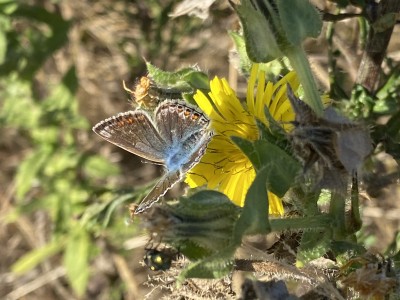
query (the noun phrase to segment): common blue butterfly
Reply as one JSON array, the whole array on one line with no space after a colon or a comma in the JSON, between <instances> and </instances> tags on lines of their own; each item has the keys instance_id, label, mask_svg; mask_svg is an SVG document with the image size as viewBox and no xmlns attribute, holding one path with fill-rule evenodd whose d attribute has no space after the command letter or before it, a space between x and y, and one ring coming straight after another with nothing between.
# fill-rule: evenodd
<instances>
[{"instance_id":1,"label":"common blue butterfly","mask_svg":"<svg viewBox=\"0 0 400 300\"><path fill-rule=\"evenodd\" d=\"M204 154L213 134L209 127L210 121L204 113L183 101L177 100L166 100L158 104L152 115L141 109L122 113L102 121L93 127L93 131L106 140L130 152L153 162L161 164L167 169L165 173L149 193L134 210L135 214L143 212L157 201L195 165L196 165Z\"/></svg>"}]
</instances>

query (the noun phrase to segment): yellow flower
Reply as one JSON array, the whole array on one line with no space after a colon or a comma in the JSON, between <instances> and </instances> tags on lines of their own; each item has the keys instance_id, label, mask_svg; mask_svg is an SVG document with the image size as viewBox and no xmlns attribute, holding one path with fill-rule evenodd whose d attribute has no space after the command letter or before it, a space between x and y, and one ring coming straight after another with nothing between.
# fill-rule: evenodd
<instances>
[{"instance_id":1,"label":"yellow flower","mask_svg":"<svg viewBox=\"0 0 400 300\"><path fill-rule=\"evenodd\" d=\"M225 194L237 205L243 206L246 194L256 175L255 170L247 156L232 142L231 136L237 136L252 141L258 140L259 134L256 124L256 119L262 120L268 127L268 122L264 112L264 106L268 108L272 117L288 130L289 122L294 120L294 113L286 94L286 83L290 83L293 90L297 90L299 83L294 72L289 73L275 84L271 82L265 82L265 72L259 70L258 65L254 64L252 69L248 84L246 101L246 105L243 105L225 79L216 77L209 83L211 91L207 94L211 100L199 90L193 97L203 112L207 114L211 120L211 125L215 135L209 144L206 152L199 163L188 173L185 180L191 188L206 185L210 189L216 189ZM281 199L272 193L268 191L269 207L269 213L275 215L283 215L283 207Z\"/></svg>"}]
</instances>

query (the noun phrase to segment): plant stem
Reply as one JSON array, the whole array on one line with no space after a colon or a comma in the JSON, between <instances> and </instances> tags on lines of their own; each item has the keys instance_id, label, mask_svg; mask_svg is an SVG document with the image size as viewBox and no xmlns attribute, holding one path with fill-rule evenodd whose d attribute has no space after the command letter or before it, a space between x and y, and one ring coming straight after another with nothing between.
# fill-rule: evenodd
<instances>
[{"instance_id":1,"label":"plant stem","mask_svg":"<svg viewBox=\"0 0 400 300\"><path fill-rule=\"evenodd\" d=\"M293 68L296 72L300 82L304 90L304 100L314 111L317 115L321 117L323 113L323 105L313 76L306 54L301 46L293 46L286 49L285 54L288 57Z\"/></svg>"},{"instance_id":2,"label":"plant stem","mask_svg":"<svg viewBox=\"0 0 400 300\"><path fill-rule=\"evenodd\" d=\"M318 215L305 217L303 218L296 218L274 219L269 219L272 231L276 231L277 232L285 230L306 229L314 230L322 228L331 228L334 220L331 215L325 214L320 214Z\"/></svg>"},{"instance_id":3,"label":"plant stem","mask_svg":"<svg viewBox=\"0 0 400 300\"><path fill-rule=\"evenodd\" d=\"M345 198L341 193L335 192L333 191L331 195L330 210L330 214L334 220L334 224L333 228L334 238L336 240L343 240L346 236L346 230L345 207Z\"/></svg>"}]
</instances>

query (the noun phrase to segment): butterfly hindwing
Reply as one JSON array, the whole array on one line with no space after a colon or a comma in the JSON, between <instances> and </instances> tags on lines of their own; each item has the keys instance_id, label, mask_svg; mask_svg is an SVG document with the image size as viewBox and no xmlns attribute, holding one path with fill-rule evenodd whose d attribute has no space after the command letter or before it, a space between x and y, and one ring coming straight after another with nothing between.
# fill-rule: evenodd
<instances>
[{"instance_id":1,"label":"butterfly hindwing","mask_svg":"<svg viewBox=\"0 0 400 300\"><path fill-rule=\"evenodd\" d=\"M173 172L168 172L161 177L161 178L155 185L152 189L140 203L136 208L134 212L136 214L141 213L150 207L155 203L174 185L182 179L182 175L180 171L181 170L177 170Z\"/></svg>"},{"instance_id":2,"label":"butterfly hindwing","mask_svg":"<svg viewBox=\"0 0 400 300\"><path fill-rule=\"evenodd\" d=\"M191 135L196 132L204 130L208 127L210 122L205 115L194 107L180 101L174 101L168 100L161 103L157 108L155 112L155 121L161 135L169 138L170 145L179 145ZM168 122L164 121L168 120Z\"/></svg>"}]
</instances>

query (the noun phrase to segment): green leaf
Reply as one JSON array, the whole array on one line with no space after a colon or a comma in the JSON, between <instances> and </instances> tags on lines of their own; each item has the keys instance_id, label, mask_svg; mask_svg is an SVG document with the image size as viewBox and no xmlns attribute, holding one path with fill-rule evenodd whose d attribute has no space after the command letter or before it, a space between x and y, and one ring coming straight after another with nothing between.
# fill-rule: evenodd
<instances>
[{"instance_id":1,"label":"green leaf","mask_svg":"<svg viewBox=\"0 0 400 300\"><path fill-rule=\"evenodd\" d=\"M234 230L234 240L237 245L240 245L243 236L247 234L265 234L270 232L271 230L268 217L268 197L266 184L268 177L268 172L267 168L259 170L254 180L247 193L242 213L238 221L236 222Z\"/></svg>"},{"instance_id":2,"label":"green leaf","mask_svg":"<svg viewBox=\"0 0 400 300\"><path fill-rule=\"evenodd\" d=\"M12 12L11 16L16 19L18 18L29 22L33 26L23 32L19 32L13 31L8 34L8 47L5 62L0 67L0 74L9 74L10 72L18 70L20 74L24 79L31 80L35 73L52 54L68 42L68 33L70 22L64 20L59 12L50 12L39 6L30 6L21 4ZM22 40L26 40L26 47L21 47Z\"/></svg>"},{"instance_id":3,"label":"green leaf","mask_svg":"<svg viewBox=\"0 0 400 300\"><path fill-rule=\"evenodd\" d=\"M2 102L2 106L0 112L0 126L5 123L8 126L14 126L23 129L27 129L30 131L34 128L36 128L41 116L41 111L39 106L32 100L31 91L32 88L30 83L25 81L19 80L15 74L2 78L2 85L7 87L0 92L0 97Z\"/></svg>"},{"instance_id":4,"label":"green leaf","mask_svg":"<svg viewBox=\"0 0 400 300\"><path fill-rule=\"evenodd\" d=\"M38 151L33 153L27 158L22 162L18 169L16 177L16 196L18 200L21 200L25 195L32 187L33 181L38 174L45 165L48 159L52 155L53 149L49 147L43 147L38 149Z\"/></svg>"},{"instance_id":5,"label":"green leaf","mask_svg":"<svg viewBox=\"0 0 400 300\"><path fill-rule=\"evenodd\" d=\"M107 206L106 209L103 219L102 224L103 228L105 228L109 225L111 218L112 215L116 208L118 207L129 200L130 200L136 196L137 195L131 194L133 193L129 193L127 194L121 195L112 200Z\"/></svg>"},{"instance_id":6,"label":"green leaf","mask_svg":"<svg viewBox=\"0 0 400 300\"><path fill-rule=\"evenodd\" d=\"M247 54L245 41L243 36L237 33L230 31L229 34L235 44L235 47L238 53L239 59L239 71L246 76L250 75L251 66L252 68L252 63Z\"/></svg>"},{"instance_id":7,"label":"green leaf","mask_svg":"<svg viewBox=\"0 0 400 300\"><path fill-rule=\"evenodd\" d=\"M306 37L311 37L316 38L320 34L322 26L322 21L320 15L314 6L307 0L278 0L277 5L282 26L285 32L288 41L295 45L300 45Z\"/></svg>"},{"instance_id":8,"label":"green leaf","mask_svg":"<svg viewBox=\"0 0 400 300\"><path fill-rule=\"evenodd\" d=\"M238 14L242 24L243 28L246 47L249 58L254 62L267 62L280 57L283 55L278 44L279 29L271 25L273 24L273 12L269 14L271 18L268 19L264 16L263 11L254 1L241 1L239 5L234 5L234 8ZM270 5L269 8L273 10Z\"/></svg>"},{"instance_id":9,"label":"green leaf","mask_svg":"<svg viewBox=\"0 0 400 300\"><path fill-rule=\"evenodd\" d=\"M98 155L95 155L87 157L83 166L83 169L87 176L91 178L102 179L106 178L110 176L114 176L119 174L119 169L117 165L112 163L103 157Z\"/></svg>"},{"instance_id":10,"label":"green leaf","mask_svg":"<svg viewBox=\"0 0 400 300\"><path fill-rule=\"evenodd\" d=\"M269 142L264 140L260 140L253 143L244 139L237 137L232 137L232 139L235 143L250 160L255 168L258 169L265 168L267 173L268 182L267 183L268 189L279 197L282 197L291 186L292 186L296 176L301 167L299 162L280 148Z\"/></svg>"},{"instance_id":11,"label":"green leaf","mask_svg":"<svg viewBox=\"0 0 400 300\"><path fill-rule=\"evenodd\" d=\"M168 214L170 214L179 221L172 223L164 233L164 241L170 236L174 244L179 248L185 248L187 243L191 243L188 249L194 244L201 248L214 252L219 251L232 243L232 236L233 228L239 214L240 208L235 205L223 194L219 192L206 190L198 192L190 197L181 197L179 203L168 205ZM188 257L191 257L191 253L185 252Z\"/></svg>"},{"instance_id":12,"label":"green leaf","mask_svg":"<svg viewBox=\"0 0 400 300\"><path fill-rule=\"evenodd\" d=\"M17 8L18 6L18 2L14 0L1 0L0 3L0 12L5 14L6 15L12 14Z\"/></svg>"},{"instance_id":13,"label":"green leaf","mask_svg":"<svg viewBox=\"0 0 400 300\"><path fill-rule=\"evenodd\" d=\"M88 234L84 229L79 227L74 230L71 234L68 239L65 252L63 257L68 279L72 287L79 297L84 294L87 284L89 276L89 268L88 261L89 257L90 241Z\"/></svg>"},{"instance_id":14,"label":"green leaf","mask_svg":"<svg viewBox=\"0 0 400 300\"><path fill-rule=\"evenodd\" d=\"M308 231L303 233L300 245L298 250L297 257L296 266L301 267L305 266L309 261L322 257L329 249L331 238L330 231L317 232L313 231Z\"/></svg>"},{"instance_id":15,"label":"green leaf","mask_svg":"<svg viewBox=\"0 0 400 300\"><path fill-rule=\"evenodd\" d=\"M330 245L330 249L333 251L334 255L337 259L341 259L345 260L349 258L349 257L362 255L366 253L367 251L363 246L356 243L342 240L343 241L338 241L332 240Z\"/></svg>"},{"instance_id":16,"label":"green leaf","mask_svg":"<svg viewBox=\"0 0 400 300\"><path fill-rule=\"evenodd\" d=\"M181 243L177 244L177 247L182 254L190 260L192 261L196 261L204 258L210 256L213 252L211 250L201 246L196 243L195 243L190 240L186 240Z\"/></svg>"},{"instance_id":17,"label":"green leaf","mask_svg":"<svg viewBox=\"0 0 400 300\"><path fill-rule=\"evenodd\" d=\"M376 94L377 99L371 99L371 101L374 104L373 109L373 113L384 114L392 114L398 111L398 96L400 93L400 70L395 69L392 73L389 78L379 90ZM369 96L371 98L373 97L370 94ZM357 93L355 96L357 97ZM352 99L353 101L356 99Z\"/></svg>"},{"instance_id":18,"label":"green leaf","mask_svg":"<svg viewBox=\"0 0 400 300\"><path fill-rule=\"evenodd\" d=\"M180 199L179 213L185 215L194 216L197 218L202 218L217 219L224 215L233 215L238 213L238 207L232 203L226 195L222 193L216 191L208 190L204 190L196 193L187 198L184 197Z\"/></svg>"},{"instance_id":19,"label":"green leaf","mask_svg":"<svg viewBox=\"0 0 400 300\"><path fill-rule=\"evenodd\" d=\"M257 152L260 153L261 165L268 169L268 180L267 185L269 190L279 197L282 197L293 184L298 173L301 167L299 162L280 148L271 143L264 141L257 141L256 146Z\"/></svg>"},{"instance_id":20,"label":"green leaf","mask_svg":"<svg viewBox=\"0 0 400 300\"><path fill-rule=\"evenodd\" d=\"M74 66L65 73L63 77L61 82L52 90L50 95L43 103L43 109L47 112L51 113L54 111L70 110L74 111L76 107L77 101L75 101L75 96L78 86L78 80L76 74L76 70Z\"/></svg>"},{"instance_id":21,"label":"green leaf","mask_svg":"<svg viewBox=\"0 0 400 300\"><path fill-rule=\"evenodd\" d=\"M153 80L158 87L165 88L173 88L178 90L182 92L189 92L193 91L193 90L189 83L185 79L185 77L189 77L191 73L195 72L199 72L199 70L195 68L186 68L173 72L164 71L147 62L146 64L148 72L148 76Z\"/></svg>"},{"instance_id":22,"label":"green leaf","mask_svg":"<svg viewBox=\"0 0 400 300\"><path fill-rule=\"evenodd\" d=\"M353 88L350 100L348 101L344 101L345 106L344 111L349 118L353 120L360 119L364 119L368 118L371 114L372 110L376 104L376 100L374 96L365 88L361 85L355 85ZM382 107L382 102L377 105Z\"/></svg>"},{"instance_id":23,"label":"green leaf","mask_svg":"<svg viewBox=\"0 0 400 300\"><path fill-rule=\"evenodd\" d=\"M206 258L191 264L184 270L181 273L178 278L178 282L182 283L186 278L220 278L228 274L232 271L233 265L233 256L237 246L229 246L223 250L222 250L217 253Z\"/></svg>"},{"instance_id":24,"label":"green leaf","mask_svg":"<svg viewBox=\"0 0 400 300\"><path fill-rule=\"evenodd\" d=\"M77 168L78 158L79 160L78 154L74 150L70 148L60 149L54 153L47 159L46 164L43 168L43 174L48 178L59 176L62 174L65 176L67 171ZM46 143L46 139L41 142Z\"/></svg>"},{"instance_id":25,"label":"green leaf","mask_svg":"<svg viewBox=\"0 0 400 300\"><path fill-rule=\"evenodd\" d=\"M7 49L7 42L6 33L4 30L4 28L0 28L0 65L4 63L6 55Z\"/></svg>"},{"instance_id":26,"label":"green leaf","mask_svg":"<svg viewBox=\"0 0 400 300\"><path fill-rule=\"evenodd\" d=\"M53 255L57 253L64 247L64 243L57 239L41 247L33 250L29 252L17 260L11 267L12 272L18 274L22 274L34 268L40 263Z\"/></svg>"},{"instance_id":27,"label":"green leaf","mask_svg":"<svg viewBox=\"0 0 400 300\"><path fill-rule=\"evenodd\" d=\"M255 143L243 138L235 136L232 136L231 139L240 149L249 159L256 170L260 169L262 166L261 162L260 153L258 153L256 147L255 148Z\"/></svg>"},{"instance_id":28,"label":"green leaf","mask_svg":"<svg viewBox=\"0 0 400 300\"><path fill-rule=\"evenodd\" d=\"M199 89L204 91L205 90L210 90L209 84L209 80L208 76L204 73L199 71L193 71L186 75L181 78L188 83L192 88L196 90Z\"/></svg>"}]
</instances>

